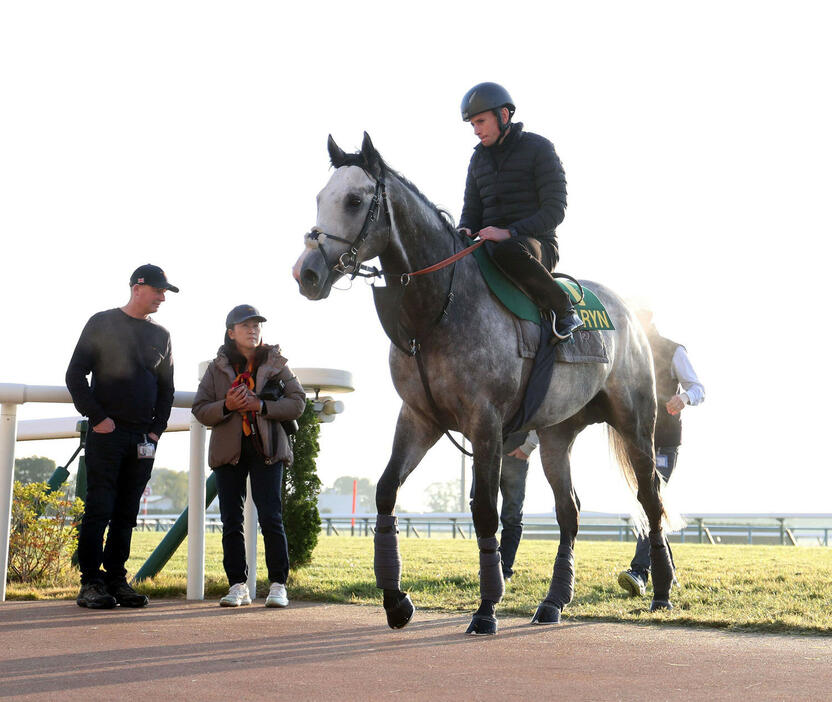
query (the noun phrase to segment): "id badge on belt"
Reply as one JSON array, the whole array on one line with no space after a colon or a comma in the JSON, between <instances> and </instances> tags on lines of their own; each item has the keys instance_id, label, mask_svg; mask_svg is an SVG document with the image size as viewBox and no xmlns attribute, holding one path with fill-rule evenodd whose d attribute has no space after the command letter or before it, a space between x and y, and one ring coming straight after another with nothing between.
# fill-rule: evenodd
<instances>
[{"instance_id":1,"label":"id badge on belt","mask_svg":"<svg viewBox=\"0 0 832 702\"><path fill-rule=\"evenodd\" d=\"M137 454L139 459L153 459L155 456L155 444L149 441L146 435L143 435L143 441L137 444Z\"/></svg>"}]
</instances>

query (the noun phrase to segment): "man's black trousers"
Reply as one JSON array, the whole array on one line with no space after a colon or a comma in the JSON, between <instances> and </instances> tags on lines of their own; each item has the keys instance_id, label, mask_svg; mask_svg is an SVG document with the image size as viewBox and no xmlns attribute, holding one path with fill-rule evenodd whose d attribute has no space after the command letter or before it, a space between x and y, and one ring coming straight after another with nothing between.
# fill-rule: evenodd
<instances>
[{"instance_id":1,"label":"man's black trousers","mask_svg":"<svg viewBox=\"0 0 832 702\"><path fill-rule=\"evenodd\" d=\"M141 498L151 474L153 458L138 459L136 446L144 440L144 434L117 427L113 432L104 434L89 431L86 441L85 456L87 471L87 492L84 515L79 532L78 557L82 584L98 579L115 582L125 579L126 571L124 566L129 556L133 529L135 525ZM108 526L106 545L102 542Z\"/></svg>"}]
</instances>

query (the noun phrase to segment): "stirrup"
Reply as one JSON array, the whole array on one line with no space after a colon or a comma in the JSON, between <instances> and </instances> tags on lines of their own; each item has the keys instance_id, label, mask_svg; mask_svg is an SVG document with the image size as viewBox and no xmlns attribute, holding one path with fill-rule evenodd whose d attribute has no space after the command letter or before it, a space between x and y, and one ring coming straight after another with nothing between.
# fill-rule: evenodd
<instances>
[{"instance_id":1,"label":"stirrup","mask_svg":"<svg viewBox=\"0 0 832 702\"><path fill-rule=\"evenodd\" d=\"M573 332L584 326L583 322L574 310L573 310L564 318L567 319L571 316L573 319L565 333L559 332L557 328L558 317L556 313L553 313L553 322L552 327L553 337L559 341L565 341L572 337Z\"/></svg>"}]
</instances>

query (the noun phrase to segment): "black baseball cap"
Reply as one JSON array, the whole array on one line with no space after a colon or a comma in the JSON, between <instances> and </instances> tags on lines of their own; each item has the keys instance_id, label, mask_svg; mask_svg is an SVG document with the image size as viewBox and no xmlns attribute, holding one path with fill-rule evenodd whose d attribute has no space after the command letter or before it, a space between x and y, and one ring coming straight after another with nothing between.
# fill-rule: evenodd
<instances>
[{"instance_id":1,"label":"black baseball cap","mask_svg":"<svg viewBox=\"0 0 832 702\"><path fill-rule=\"evenodd\" d=\"M130 281L131 286L138 284L141 285L148 285L156 288L168 290L175 293L179 293L179 288L169 283L164 271L159 267L149 263L141 266L136 269L131 276Z\"/></svg>"},{"instance_id":2,"label":"black baseball cap","mask_svg":"<svg viewBox=\"0 0 832 702\"><path fill-rule=\"evenodd\" d=\"M251 305L243 304L235 307L228 314L226 320L226 328L231 329L235 324L239 324L250 319L255 319L259 322L265 322L268 320L261 315L257 309Z\"/></svg>"}]
</instances>

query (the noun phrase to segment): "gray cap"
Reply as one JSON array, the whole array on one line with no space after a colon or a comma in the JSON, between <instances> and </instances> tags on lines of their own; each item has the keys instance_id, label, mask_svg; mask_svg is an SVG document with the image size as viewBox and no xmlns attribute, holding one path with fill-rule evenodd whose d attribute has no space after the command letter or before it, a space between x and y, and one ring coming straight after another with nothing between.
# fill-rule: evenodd
<instances>
[{"instance_id":1,"label":"gray cap","mask_svg":"<svg viewBox=\"0 0 832 702\"><path fill-rule=\"evenodd\" d=\"M251 305L243 304L235 307L229 312L226 318L226 328L231 329L235 324L239 324L250 319L255 319L259 322L267 322L266 318L262 316L256 308Z\"/></svg>"},{"instance_id":2,"label":"gray cap","mask_svg":"<svg viewBox=\"0 0 832 702\"><path fill-rule=\"evenodd\" d=\"M505 107L509 108L509 116L513 115L516 109L513 101L507 90L499 84L491 82L484 82L476 85L468 91L462 99L461 108L462 119L467 122L477 114Z\"/></svg>"}]
</instances>

